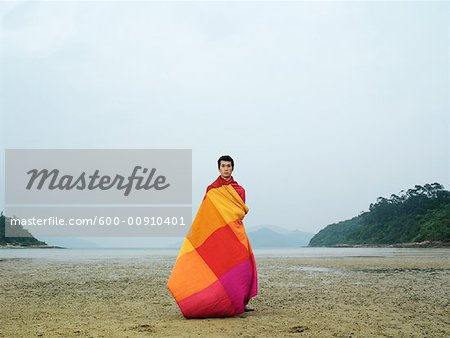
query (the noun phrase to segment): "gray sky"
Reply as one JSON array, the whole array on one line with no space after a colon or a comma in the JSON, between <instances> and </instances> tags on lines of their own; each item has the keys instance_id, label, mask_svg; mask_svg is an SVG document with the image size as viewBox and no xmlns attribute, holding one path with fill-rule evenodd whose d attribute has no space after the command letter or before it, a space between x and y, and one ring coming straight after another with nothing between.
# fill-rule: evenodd
<instances>
[{"instance_id":1,"label":"gray sky","mask_svg":"<svg viewBox=\"0 0 450 338\"><path fill-rule=\"evenodd\" d=\"M144 2L90 2L1 3L1 143L3 148L193 148L193 209L197 210L207 185L217 177L216 160L221 154L230 154L236 161L234 178L246 188L249 209L245 225L274 224L288 228L316 232L326 225L355 216L377 198L420 184L439 182L450 188L449 50L449 2L413 2L235 2L231 3L211 2L156 3ZM4 205L4 155L2 151L0 194L2 210Z\"/></svg>"}]
</instances>

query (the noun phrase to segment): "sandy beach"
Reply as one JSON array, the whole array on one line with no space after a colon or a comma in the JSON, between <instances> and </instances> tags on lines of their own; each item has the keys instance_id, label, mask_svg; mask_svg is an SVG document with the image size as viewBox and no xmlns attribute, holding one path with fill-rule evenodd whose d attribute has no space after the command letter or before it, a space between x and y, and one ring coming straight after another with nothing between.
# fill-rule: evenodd
<instances>
[{"instance_id":1,"label":"sandy beach","mask_svg":"<svg viewBox=\"0 0 450 338\"><path fill-rule=\"evenodd\" d=\"M439 250L437 254L394 256L314 258L265 256L256 257L259 275L259 295L250 302L256 310L235 318L217 319L187 320L183 318L175 302L165 287L175 256L149 256L140 260L120 259L85 260L80 262L43 260L28 258L0 258L0 295L0 337L113 337L178 336L216 336L271 337L275 336L334 337L450 337L450 250Z\"/></svg>"}]
</instances>

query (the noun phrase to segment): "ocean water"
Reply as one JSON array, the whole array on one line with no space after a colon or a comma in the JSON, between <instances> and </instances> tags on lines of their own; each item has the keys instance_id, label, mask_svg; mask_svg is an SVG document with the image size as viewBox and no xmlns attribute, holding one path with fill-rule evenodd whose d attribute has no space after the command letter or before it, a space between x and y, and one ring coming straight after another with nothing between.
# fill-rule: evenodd
<instances>
[{"instance_id":1,"label":"ocean water","mask_svg":"<svg viewBox=\"0 0 450 338\"><path fill-rule=\"evenodd\" d=\"M12 249L1 248L0 251L0 260L9 259L30 259L52 261L71 261L126 260L140 260L148 258L154 259L158 257L176 257L178 253L178 249L144 249L134 248L126 249L122 248L118 249L28 249L24 248ZM299 248L286 248L254 249L254 253L256 257L303 257L307 258L346 257L384 257L407 256L418 256L422 257L427 256L450 256L450 248L339 248L301 247Z\"/></svg>"}]
</instances>

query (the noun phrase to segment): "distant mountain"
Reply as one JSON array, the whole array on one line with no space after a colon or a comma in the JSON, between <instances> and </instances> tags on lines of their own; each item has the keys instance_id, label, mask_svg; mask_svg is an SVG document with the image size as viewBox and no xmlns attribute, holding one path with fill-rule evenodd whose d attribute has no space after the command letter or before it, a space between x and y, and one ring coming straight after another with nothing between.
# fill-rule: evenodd
<instances>
[{"instance_id":1,"label":"distant mountain","mask_svg":"<svg viewBox=\"0 0 450 338\"><path fill-rule=\"evenodd\" d=\"M289 230L278 226L270 225L262 225L247 229L247 233L248 237L253 248L272 247L282 248L285 247L294 247L307 246L310 240L314 234L300 231L298 230Z\"/></svg>"},{"instance_id":2,"label":"distant mountain","mask_svg":"<svg viewBox=\"0 0 450 338\"><path fill-rule=\"evenodd\" d=\"M291 232L293 230L289 230L285 228L276 225L268 224L261 224L263 225L252 226L254 227L249 227L247 230L248 233L249 231L253 232L264 228L269 229L280 234L287 234Z\"/></svg>"},{"instance_id":3,"label":"distant mountain","mask_svg":"<svg viewBox=\"0 0 450 338\"><path fill-rule=\"evenodd\" d=\"M395 244L427 241L450 242L450 191L445 190L441 184L433 183L422 186L418 185L404 193L400 192L399 195L392 194L389 198L379 197L375 203L370 205L368 212L364 212L352 219L331 224L320 231L311 239L309 246L322 246Z\"/></svg>"}]
</instances>

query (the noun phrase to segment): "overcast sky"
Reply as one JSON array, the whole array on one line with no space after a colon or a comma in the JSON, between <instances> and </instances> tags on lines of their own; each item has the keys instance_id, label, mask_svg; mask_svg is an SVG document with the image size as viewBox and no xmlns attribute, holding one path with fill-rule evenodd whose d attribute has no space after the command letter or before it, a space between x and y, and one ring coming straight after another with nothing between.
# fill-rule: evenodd
<instances>
[{"instance_id":1,"label":"overcast sky","mask_svg":"<svg viewBox=\"0 0 450 338\"><path fill-rule=\"evenodd\" d=\"M5 3L1 2L1 145L5 148L193 148L193 210L197 210L206 188L218 175L216 161L220 155L229 154L236 160L234 177L246 190L250 211L244 223L248 226L271 224L315 233L328 224L356 216L379 196L388 196L418 184L440 182L450 189L449 38L449 2L411 2L234 2L230 3L212 2L92 2ZM1 210L4 205L4 151L1 155Z\"/></svg>"}]
</instances>

